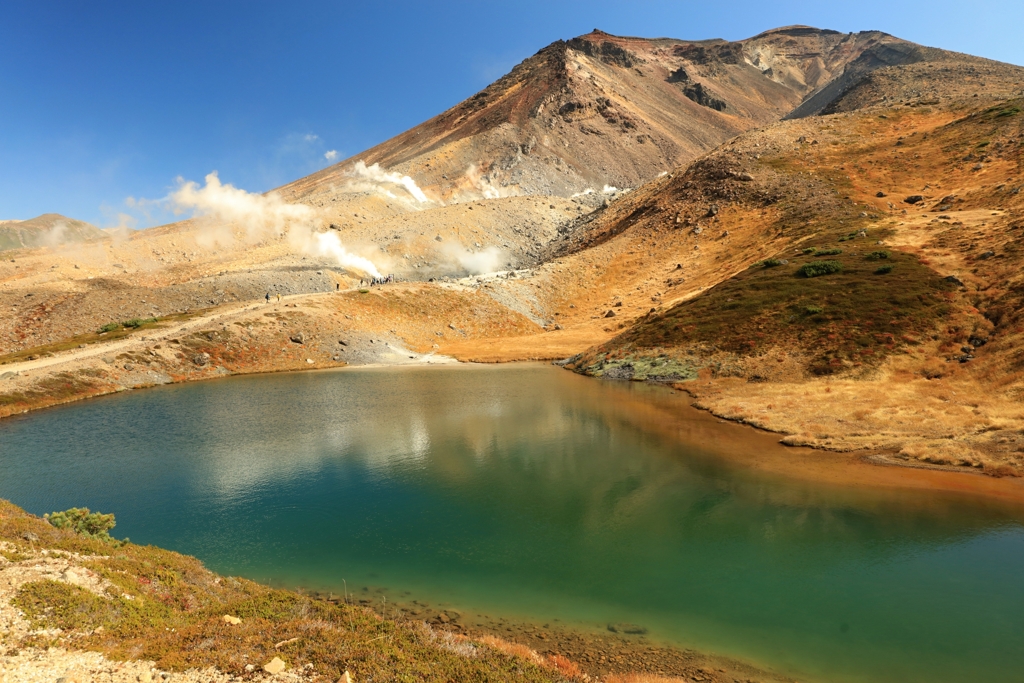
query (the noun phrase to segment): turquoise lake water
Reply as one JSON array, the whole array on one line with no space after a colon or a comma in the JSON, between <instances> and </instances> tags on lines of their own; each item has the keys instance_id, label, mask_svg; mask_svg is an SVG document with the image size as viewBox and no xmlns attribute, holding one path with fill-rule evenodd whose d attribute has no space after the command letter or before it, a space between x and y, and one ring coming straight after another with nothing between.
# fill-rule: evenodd
<instances>
[{"instance_id":1,"label":"turquoise lake water","mask_svg":"<svg viewBox=\"0 0 1024 683\"><path fill-rule=\"evenodd\" d=\"M245 377L120 394L0 422L0 495L37 514L81 505L118 515L114 535L195 555L218 572L286 585L338 591L371 585L468 610L529 620L558 620L586 629L611 622L634 622L649 628L649 638L742 658L807 681L1024 681L1024 511L1001 504L943 494L820 485L751 470L717 456L713 429L687 441L684 397L657 387L590 380L549 366L524 366L373 369ZM644 429L637 425L674 423L679 429Z\"/></svg>"}]
</instances>

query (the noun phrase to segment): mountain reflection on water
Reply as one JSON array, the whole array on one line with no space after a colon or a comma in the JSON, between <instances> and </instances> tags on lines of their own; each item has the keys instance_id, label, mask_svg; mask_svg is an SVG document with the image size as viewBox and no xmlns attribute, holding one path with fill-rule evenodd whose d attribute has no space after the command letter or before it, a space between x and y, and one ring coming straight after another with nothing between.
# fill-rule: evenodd
<instances>
[{"instance_id":1,"label":"mountain reflection on water","mask_svg":"<svg viewBox=\"0 0 1024 683\"><path fill-rule=\"evenodd\" d=\"M216 571L311 588L377 586L478 611L597 627L614 620L642 623L655 638L738 656L804 676L832 680L1011 681L1024 668L1024 526L1019 508L961 496L888 488L841 486L768 474L721 455L726 451L781 449L770 436L694 416L680 395L657 387L598 382L545 366L352 370L236 379L121 395L0 423L0 494L36 514L80 504L117 514L119 534L196 555Z\"/></svg>"}]
</instances>

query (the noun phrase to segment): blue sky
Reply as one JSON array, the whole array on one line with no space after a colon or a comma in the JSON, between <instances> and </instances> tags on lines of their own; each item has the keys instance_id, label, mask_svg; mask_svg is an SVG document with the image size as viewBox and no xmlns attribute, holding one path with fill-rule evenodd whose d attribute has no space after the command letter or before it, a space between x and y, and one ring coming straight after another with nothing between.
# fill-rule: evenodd
<instances>
[{"instance_id":1,"label":"blue sky","mask_svg":"<svg viewBox=\"0 0 1024 683\"><path fill-rule=\"evenodd\" d=\"M255 2L62 2L7 0L0 9L0 218L26 218L53 211L106 226L116 225L128 197L155 199L166 195L179 176L196 181L216 169L223 181L251 191L265 191L330 164L324 155L334 149L341 160L400 132L466 98L545 45L599 28L619 35L741 39L778 26L799 23L845 31L879 29L916 42L1024 65L1024 2L1017 0L806 2L735 0L728 4L660 0L473 2ZM169 218L133 212L141 228Z\"/></svg>"}]
</instances>

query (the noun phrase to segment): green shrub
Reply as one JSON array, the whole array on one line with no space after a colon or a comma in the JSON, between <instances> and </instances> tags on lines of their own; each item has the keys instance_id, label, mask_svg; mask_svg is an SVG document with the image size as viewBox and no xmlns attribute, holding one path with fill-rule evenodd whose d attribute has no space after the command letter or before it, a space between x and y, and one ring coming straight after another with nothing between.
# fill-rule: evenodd
<instances>
[{"instance_id":1,"label":"green shrub","mask_svg":"<svg viewBox=\"0 0 1024 683\"><path fill-rule=\"evenodd\" d=\"M121 325L126 328L135 329L145 324L158 322L158 318L152 317L150 318L135 318L122 322Z\"/></svg>"},{"instance_id":2,"label":"green shrub","mask_svg":"<svg viewBox=\"0 0 1024 683\"><path fill-rule=\"evenodd\" d=\"M815 305L807 305L804 310L809 315L815 315L823 313L823 308L819 306Z\"/></svg>"},{"instance_id":3,"label":"green shrub","mask_svg":"<svg viewBox=\"0 0 1024 683\"><path fill-rule=\"evenodd\" d=\"M839 248L829 248L827 249L820 249L815 251L815 255L838 255L844 252Z\"/></svg>"},{"instance_id":4,"label":"green shrub","mask_svg":"<svg viewBox=\"0 0 1024 683\"><path fill-rule=\"evenodd\" d=\"M886 264L881 266L875 270L875 274L886 274L892 272L894 266L891 264Z\"/></svg>"},{"instance_id":5,"label":"green shrub","mask_svg":"<svg viewBox=\"0 0 1024 683\"><path fill-rule=\"evenodd\" d=\"M824 261L813 261L802 266L798 269L797 274L808 278L821 276L840 272L843 268L841 262L834 260L826 260Z\"/></svg>"},{"instance_id":6,"label":"green shrub","mask_svg":"<svg viewBox=\"0 0 1024 683\"><path fill-rule=\"evenodd\" d=\"M817 252L817 248L813 247L810 247L803 249L803 253L807 255L815 254Z\"/></svg>"},{"instance_id":7,"label":"green shrub","mask_svg":"<svg viewBox=\"0 0 1024 683\"><path fill-rule=\"evenodd\" d=\"M104 333L114 331L120 329L121 325L119 323L111 322L101 327L99 330L100 333Z\"/></svg>"},{"instance_id":8,"label":"green shrub","mask_svg":"<svg viewBox=\"0 0 1024 683\"><path fill-rule=\"evenodd\" d=\"M360 294L364 294L369 293L369 290L367 289L360 289L358 290Z\"/></svg>"},{"instance_id":9,"label":"green shrub","mask_svg":"<svg viewBox=\"0 0 1024 683\"><path fill-rule=\"evenodd\" d=\"M783 265L782 261L778 259L774 258L769 258L761 261L756 264L761 266L765 268L777 267Z\"/></svg>"},{"instance_id":10,"label":"green shrub","mask_svg":"<svg viewBox=\"0 0 1024 683\"><path fill-rule=\"evenodd\" d=\"M113 543L119 543L109 535L109 531L117 525L113 514L93 513L87 508L72 508L65 511L56 512L43 516L55 528L69 530L86 537Z\"/></svg>"},{"instance_id":11,"label":"green shrub","mask_svg":"<svg viewBox=\"0 0 1024 683\"><path fill-rule=\"evenodd\" d=\"M866 254L865 258L869 260L876 260L889 259L891 256L891 252L887 250L877 250Z\"/></svg>"}]
</instances>

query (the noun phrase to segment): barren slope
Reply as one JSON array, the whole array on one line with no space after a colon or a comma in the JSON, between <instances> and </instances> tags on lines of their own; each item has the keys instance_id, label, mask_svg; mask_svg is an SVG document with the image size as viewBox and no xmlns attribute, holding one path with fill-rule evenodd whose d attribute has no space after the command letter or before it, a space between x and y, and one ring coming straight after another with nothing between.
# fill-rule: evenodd
<instances>
[{"instance_id":1,"label":"barren slope","mask_svg":"<svg viewBox=\"0 0 1024 683\"><path fill-rule=\"evenodd\" d=\"M357 156L282 188L290 199L314 203L331 201L349 181L353 164L358 160L411 176L431 198L443 200L512 194L568 195L605 186L634 187L697 156L741 132L786 116L813 92L808 111L821 109L872 70L892 64L943 58L957 64L958 55L921 47L879 32L844 34L802 26L772 30L743 41L623 38L598 31L546 47L488 88L440 115Z\"/></svg>"}]
</instances>

